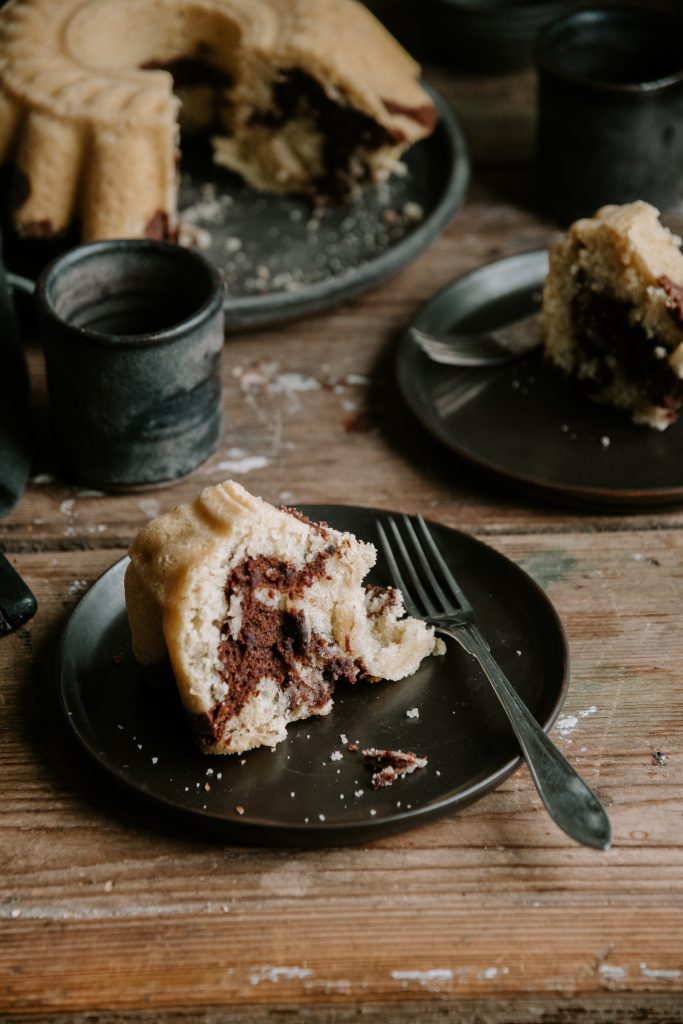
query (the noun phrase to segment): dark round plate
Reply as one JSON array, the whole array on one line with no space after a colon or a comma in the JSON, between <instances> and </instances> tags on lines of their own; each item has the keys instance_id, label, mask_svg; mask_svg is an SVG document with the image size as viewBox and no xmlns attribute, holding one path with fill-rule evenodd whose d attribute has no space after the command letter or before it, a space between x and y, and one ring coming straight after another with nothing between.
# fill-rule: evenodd
<instances>
[{"instance_id":1,"label":"dark round plate","mask_svg":"<svg viewBox=\"0 0 683 1024\"><path fill-rule=\"evenodd\" d=\"M184 157L179 204L181 215L192 220L200 232L199 240L204 252L224 274L226 285L226 330L262 326L326 308L377 285L414 259L450 221L463 202L469 178L469 156L459 121L448 104L433 90L429 90L440 116L434 135L413 146L404 156L405 173L366 191L353 204L334 206L316 216L308 199L257 193L235 175L217 166L200 153Z\"/></svg>"},{"instance_id":2,"label":"dark round plate","mask_svg":"<svg viewBox=\"0 0 683 1024\"><path fill-rule=\"evenodd\" d=\"M446 656L428 658L414 676L397 683L362 683L337 689L332 714L291 725L286 740L276 747L225 757L203 755L192 743L174 686L153 689L144 681L132 657L123 593L124 559L99 578L82 599L66 627L59 653L59 679L66 718L87 751L110 775L160 805L222 830L237 841L294 846L331 845L367 840L418 824L436 815L462 807L500 784L519 764L518 747L496 698L475 662L451 641ZM460 532L435 524L434 532L446 559L477 609L480 625L503 669L540 722L549 729L560 709L568 681L567 647L561 623L544 593L519 567L486 545ZM360 754L347 751L347 741L367 746L411 750L429 758L428 766L388 788L374 791ZM303 506L305 514L376 542L376 520L385 514L368 509L338 506ZM370 578L377 583L389 582L381 557Z\"/></svg>"},{"instance_id":3,"label":"dark round plate","mask_svg":"<svg viewBox=\"0 0 683 1024\"><path fill-rule=\"evenodd\" d=\"M398 353L398 382L405 400L421 424L451 451L503 479L564 503L600 510L658 507L683 503L683 420L661 432L632 423L625 413L591 402L558 372L545 365L540 351L500 368L467 370L439 365L429 360L407 332L401 340ZM460 277L432 299L413 322L424 330L443 332L453 329L481 331L505 324L536 309L548 264L547 252L537 251L497 261Z\"/></svg>"}]
</instances>

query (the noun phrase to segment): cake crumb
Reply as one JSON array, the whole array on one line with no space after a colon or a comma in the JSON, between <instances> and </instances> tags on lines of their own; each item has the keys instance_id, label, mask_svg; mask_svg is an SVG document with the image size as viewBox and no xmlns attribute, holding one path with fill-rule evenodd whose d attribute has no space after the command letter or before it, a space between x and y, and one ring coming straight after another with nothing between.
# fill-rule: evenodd
<instances>
[{"instance_id":1,"label":"cake crumb","mask_svg":"<svg viewBox=\"0 0 683 1024\"><path fill-rule=\"evenodd\" d=\"M419 718L419 710L416 706L412 708L407 710L406 715L408 718L415 719Z\"/></svg>"},{"instance_id":2,"label":"cake crumb","mask_svg":"<svg viewBox=\"0 0 683 1024\"><path fill-rule=\"evenodd\" d=\"M602 447L607 448L611 443L611 439L608 435L603 435L600 439L600 443Z\"/></svg>"},{"instance_id":3,"label":"cake crumb","mask_svg":"<svg viewBox=\"0 0 683 1024\"><path fill-rule=\"evenodd\" d=\"M334 762L342 759L343 757L342 753L338 750L334 750L330 755L330 760Z\"/></svg>"},{"instance_id":4,"label":"cake crumb","mask_svg":"<svg viewBox=\"0 0 683 1024\"><path fill-rule=\"evenodd\" d=\"M357 752L359 749L359 744L354 742L355 743L348 743L347 746L347 750L351 752Z\"/></svg>"},{"instance_id":5,"label":"cake crumb","mask_svg":"<svg viewBox=\"0 0 683 1024\"><path fill-rule=\"evenodd\" d=\"M374 789L384 788L391 785L397 780L427 765L428 761L426 757L421 757L410 751L406 752L395 750L384 750L372 748L361 751L365 765L373 771L371 781Z\"/></svg>"},{"instance_id":6,"label":"cake crumb","mask_svg":"<svg viewBox=\"0 0 683 1024\"><path fill-rule=\"evenodd\" d=\"M416 223L420 221L424 218L424 209L420 204L414 201L407 201L403 207L403 214L406 220Z\"/></svg>"},{"instance_id":7,"label":"cake crumb","mask_svg":"<svg viewBox=\"0 0 683 1024\"><path fill-rule=\"evenodd\" d=\"M238 815L242 815L245 813L245 809L241 804L240 806L239 804L235 806L235 810Z\"/></svg>"}]
</instances>

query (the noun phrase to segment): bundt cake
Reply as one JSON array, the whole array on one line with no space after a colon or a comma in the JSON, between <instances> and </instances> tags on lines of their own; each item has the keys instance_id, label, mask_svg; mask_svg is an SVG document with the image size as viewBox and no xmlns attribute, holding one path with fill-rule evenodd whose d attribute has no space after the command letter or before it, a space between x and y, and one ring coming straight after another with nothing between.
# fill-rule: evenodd
<instances>
[{"instance_id":1,"label":"bundt cake","mask_svg":"<svg viewBox=\"0 0 683 1024\"><path fill-rule=\"evenodd\" d=\"M255 189L337 197L353 195L360 187L388 176L404 149L433 130L435 115L433 104L418 82L418 66L361 3L351 0L10 0L0 11L0 166L11 167L9 193L13 226L24 236L54 237L76 222L83 240L117 237L173 237L176 231L179 130L211 135L215 161L241 174Z\"/></svg>"},{"instance_id":2,"label":"bundt cake","mask_svg":"<svg viewBox=\"0 0 683 1024\"><path fill-rule=\"evenodd\" d=\"M543 293L543 309L546 328L545 352L550 361L579 383L595 400L627 410L635 421L662 430L675 420L683 399L683 256L679 248L680 240L659 223L657 209L639 200L623 206L604 206L594 217L577 220L551 251L549 271Z\"/></svg>"},{"instance_id":3,"label":"bundt cake","mask_svg":"<svg viewBox=\"0 0 683 1024\"><path fill-rule=\"evenodd\" d=\"M360 676L396 680L413 673L423 658L435 650L434 630L421 621L405 616L401 594L392 588L364 587L361 582L376 560L375 547L325 525L313 523L294 510L276 509L232 481L204 489L193 502L154 519L143 528L132 543L124 590L135 658L144 666L161 665L168 656L182 702L199 745L208 753L234 753L284 740L287 723L330 712L335 681L342 679L352 683Z\"/></svg>"}]
</instances>

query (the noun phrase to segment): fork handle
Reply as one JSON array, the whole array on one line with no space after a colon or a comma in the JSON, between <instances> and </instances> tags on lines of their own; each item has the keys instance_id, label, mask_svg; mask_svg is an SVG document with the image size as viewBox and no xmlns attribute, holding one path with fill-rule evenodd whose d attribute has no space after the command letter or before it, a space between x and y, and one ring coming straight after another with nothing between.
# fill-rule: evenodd
<instances>
[{"instance_id":1,"label":"fork handle","mask_svg":"<svg viewBox=\"0 0 683 1024\"><path fill-rule=\"evenodd\" d=\"M542 801L551 817L561 829L573 839L589 847L606 850L611 846L611 825L605 810L598 798L550 739L518 695L491 653L487 643L476 627L465 626L455 629L439 627L439 631L451 636L471 655L476 658L491 684L513 728Z\"/></svg>"}]
</instances>

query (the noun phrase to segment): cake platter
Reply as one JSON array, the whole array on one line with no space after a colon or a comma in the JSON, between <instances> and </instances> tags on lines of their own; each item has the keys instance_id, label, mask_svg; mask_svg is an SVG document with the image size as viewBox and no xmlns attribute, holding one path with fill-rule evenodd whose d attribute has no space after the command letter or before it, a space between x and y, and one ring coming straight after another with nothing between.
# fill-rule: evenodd
<instances>
[{"instance_id":1,"label":"cake platter","mask_svg":"<svg viewBox=\"0 0 683 1024\"><path fill-rule=\"evenodd\" d=\"M399 386L405 400L421 424L451 452L506 483L560 503L602 511L665 507L683 503L683 464L679 456L683 442L683 420L662 432L632 423L626 414L592 402L556 370L546 365L539 350L522 359L491 369L465 370L433 363L406 331L399 344L397 366ZM446 333L450 330L486 331L537 310L548 265L547 251L534 251L489 263L455 280L423 307L413 324L428 332Z\"/></svg>"},{"instance_id":2,"label":"cake platter","mask_svg":"<svg viewBox=\"0 0 683 1024\"><path fill-rule=\"evenodd\" d=\"M435 133L416 144L403 156L400 173L369 189L356 200L317 211L307 198L259 193L243 182L238 176L212 162L208 143L186 147L182 158L179 198L183 242L197 247L221 270L226 286L225 312L227 332L273 324L331 307L388 279L423 251L453 217L464 200L470 172L468 150L457 116L438 92L428 89L439 115ZM6 265L18 274L34 276L59 250L54 242L17 241L7 237Z\"/></svg>"},{"instance_id":3,"label":"cake platter","mask_svg":"<svg viewBox=\"0 0 683 1024\"><path fill-rule=\"evenodd\" d=\"M402 682L337 686L332 714L291 725L285 740L274 749L264 748L228 757L203 755L193 744L170 673L167 686L150 686L133 659L123 592L126 559L114 564L86 593L72 615L63 636L58 657L59 686L66 719L89 756L130 795L144 798L159 810L179 815L191 829L206 828L240 843L297 846L324 846L366 841L417 825L438 815L460 809L499 785L520 763L519 751L502 708L476 663L455 644L449 644L446 656L427 658L416 674ZM523 570L490 547L458 531L435 525L433 534L477 610L479 621L501 666L539 721L548 730L558 715L568 684L568 656L563 628L547 596ZM361 747L400 749L428 757L428 765L387 788L374 791L360 753L347 748L357 741ZM376 542L376 523L383 513L364 508L337 506L302 506L304 514ZM381 556L369 580L381 585L390 581Z\"/></svg>"}]
</instances>

